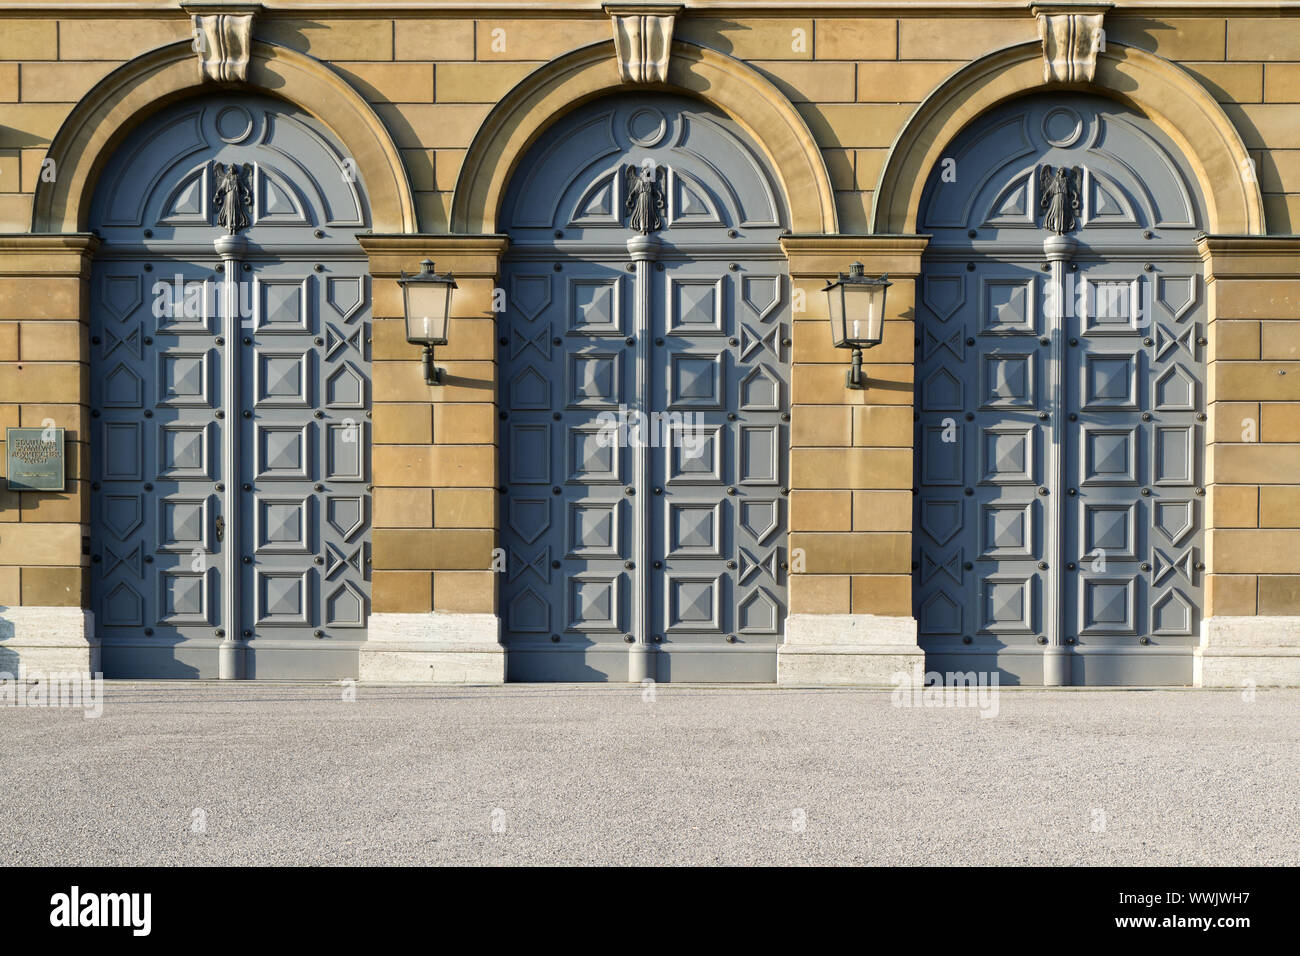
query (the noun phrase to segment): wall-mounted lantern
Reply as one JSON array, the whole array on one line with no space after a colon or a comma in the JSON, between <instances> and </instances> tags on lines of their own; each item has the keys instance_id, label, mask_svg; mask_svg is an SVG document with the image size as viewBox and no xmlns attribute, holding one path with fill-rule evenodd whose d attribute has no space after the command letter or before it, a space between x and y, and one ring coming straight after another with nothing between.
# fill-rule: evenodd
<instances>
[{"instance_id":1,"label":"wall-mounted lantern","mask_svg":"<svg viewBox=\"0 0 1300 956\"><path fill-rule=\"evenodd\" d=\"M434 366L433 346L445 346L448 341L448 330L452 292L458 286L451 274L436 274L433 261L426 258L421 263L421 272L409 276L403 271L398 281L403 291L407 342L424 347L423 365L426 382L431 386L442 384L443 370Z\"/></svg>"},{"instance_id":2,"label":"wall-mounted lantern","mask_svg":"<svg viewBox=\"0 0 1300 956\"><path fill-rule=\"evenodd\" d=\"M867 383L862 373L862 349L876 347L882 340L885 302L887 289L891 284L886 275L879 278L866 277L862 263L854 262L848 275L839 274L838 279L826 286L834 347L853 350L851 369L846 375L846 386L851 389L864 389Z\"/></svg>"}]
</instances>

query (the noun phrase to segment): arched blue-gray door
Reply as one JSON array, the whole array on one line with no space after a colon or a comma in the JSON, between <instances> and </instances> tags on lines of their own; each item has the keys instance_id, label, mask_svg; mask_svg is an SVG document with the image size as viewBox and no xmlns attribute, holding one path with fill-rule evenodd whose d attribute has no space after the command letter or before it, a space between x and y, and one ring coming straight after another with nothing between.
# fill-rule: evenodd
<instances>
[{"instance_id":1,"label":"arched blue-gray door","mask_svg":"<svg viewBox=\"0 0 1300 956\"><path fill-rule=\"evenodd\" d=\"M369 224L363 188L344 149L317 120L276 99L243 95L186 101L161 111L122 143L98 182L91 223L103 241L93 266L91 327L92 473L92 604L106 675L120 677L314 678L355 676L369 605L369 276L355 236Z\"/></svg>"},{"instance_id":2,"label":"arched blue-gray door","mask_svg":"<svg viewBox=\"0 0 1300 956\"><path fill-rule=\"evenodd\" d=\"M1071 95L1020 99L984 115L956 139L932 174L921 203L920 230L934 236L925 256L918 315L914 612L930 669L999 671L1004 683L1189 684L1202 604L1203 564L1206 301L1195 237L1205 219L1203 199L1175 146L1150 120L1108 99Z\"/></svg>"},{"instance_id":3,"label":"arched blue-gray door","mask_svg":"<svg viewBox=\"0 0 1300 956\"><path fill-rule=\"evenodd\" d=\"M501 589L508 678L514 680L642 680L773 681L786 606L785 547L788 442L789 284L779 237L789 221L785 201L761 153L732 120L695 100L663 95L636 95L592 102L557 122L524 158L505 198L503 216L512 242L503 275L508 305L501 331L503 538L508 566Z\"/></svg>"}]
</instances>

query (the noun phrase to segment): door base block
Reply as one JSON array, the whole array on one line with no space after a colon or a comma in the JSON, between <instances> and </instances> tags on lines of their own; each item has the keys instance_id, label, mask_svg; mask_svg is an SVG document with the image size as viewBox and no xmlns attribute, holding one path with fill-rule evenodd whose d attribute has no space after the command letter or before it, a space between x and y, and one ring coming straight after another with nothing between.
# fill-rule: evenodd
<instances>
[{"instance_id":1,"label":"door base block","mask_svg":"<svg viewBox=\"0 0 1300 956\"><path fill-rule=\"evenodd\" d=\"M100 671L100 643L94 635L93 612L79 608L29 606L0 607L0 674L30 678L50 674L92 675Z\"/></svg>"},{"instance_id":2,"label":"door base block","mask_svg":"<svg viewBox=\"0 0 1300 956\"><path fill-rule=\"evenodd\" d=\"M1202 621L1200 643L1193 651L1194 686L1207 688L1255 686L1276 687L1300 687L1300 616L1215 616Z\"/></svg>"},{"instance_id":3,"label":"door base block","mask_svg":"<svg viewBox=\"0 0 1300 956\"><path fill-rule=\"evenodd\" d=\"M473 684L499 684L505 681L505 651L500 642L500 620L495 614L430 612L426 614L382 613L369 615L367 640L359 649L359 677L362 681Z\"/></svg>"},{"instance_id":4,"label":"door base block","mask_svg":"<svg viewBox=\"0 0 1300 956\"><path fill-rule=\"evenodd\" d=\"M785 643L778 648L778 685L874 685L896 687L921 682L926 656L917 644L917 624L914 618L863 614L793 614L786 619Z\"/></svg>"}]
</instances>

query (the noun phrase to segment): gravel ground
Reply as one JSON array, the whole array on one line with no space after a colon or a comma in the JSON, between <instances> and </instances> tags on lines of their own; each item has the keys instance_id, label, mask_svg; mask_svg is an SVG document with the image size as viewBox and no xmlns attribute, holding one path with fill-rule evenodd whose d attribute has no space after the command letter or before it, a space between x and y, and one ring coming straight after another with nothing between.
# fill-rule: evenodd
<instances>
[{"instance_id":1,"label":"gravel ground","mask_svg":"<svg viewBox=\"0 0 1300 956\"><path fill-rule=\"evenodd\" d=\"M338 685L107 684L103 717L85 720L80 710L0 707L0 862L7 864L729 864L1299 864L1300 855L1300 691L1218 692L1181 690L1002 690L992 719L975 708L897 708L888 691L660 686L649 701L639 687L580 685L431 688L361 686L349 703Z\"/></svg>"}]
</instances>

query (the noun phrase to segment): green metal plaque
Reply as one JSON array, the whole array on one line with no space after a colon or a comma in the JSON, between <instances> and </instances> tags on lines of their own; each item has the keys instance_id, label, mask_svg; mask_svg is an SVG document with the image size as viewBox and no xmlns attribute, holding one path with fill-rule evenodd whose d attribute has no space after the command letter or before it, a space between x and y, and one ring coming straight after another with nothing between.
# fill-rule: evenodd
<instances>
[{"instance_id":1,"label":"green metal plaque","mask_svg":"<svg viewBox=\"0 0 1300 956\"><path fill-rule=\"evenodd\" d=\"M32 428L8 427L7 432L7 466L8 488L13 491L64 491L65 485L64 428Z\"/></svg>"}]
</instances>

